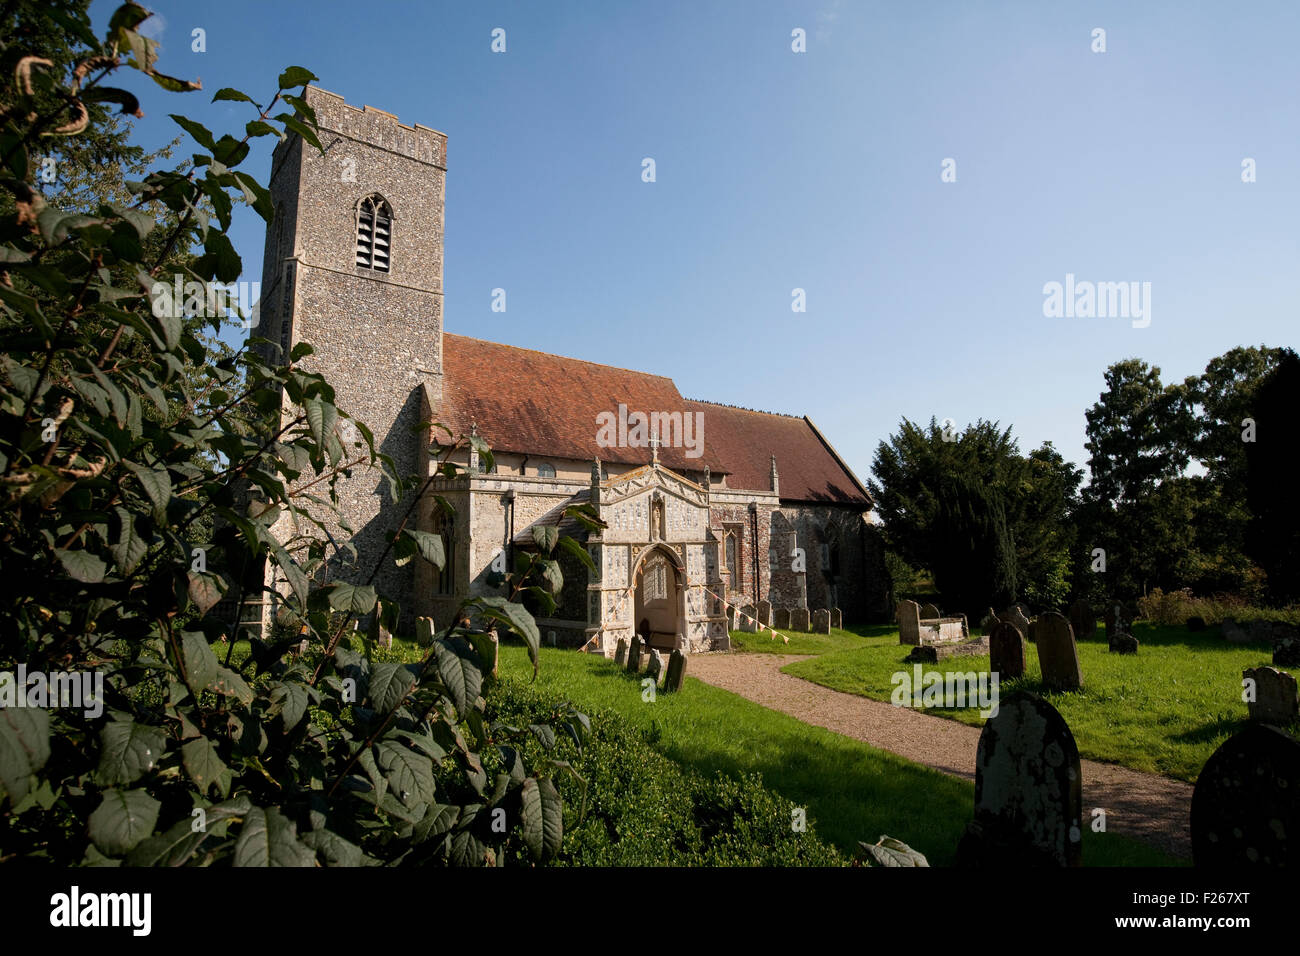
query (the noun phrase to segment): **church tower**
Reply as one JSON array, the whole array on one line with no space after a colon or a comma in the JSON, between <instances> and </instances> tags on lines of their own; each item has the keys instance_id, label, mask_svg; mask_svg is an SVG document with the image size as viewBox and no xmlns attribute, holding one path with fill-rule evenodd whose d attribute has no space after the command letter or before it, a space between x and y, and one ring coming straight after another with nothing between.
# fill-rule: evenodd
<instances>
[{"instance_id":1,"label":"church tower","mask_svg":"<svg viewBox=\"0 0 1300 956\"><path fill-rule=\"evenodd\" d=\"M270 185L275 211L265 244L259 335L281 347L267 350L271 363L283 363L296 343L309 342L315 350L303 367L324 374L334 389L336 405L371 428L377 449L393 458L400 474L424 473L420 437L414 433L425 395L440 403L442 387L442 321L443 230L446 135L422 125L405 125L387 111L349 106L339 95L308 86L304 98L315 111L322 153L295 134L274 149ZM400 521L381 475L369 467L355 469L337 484L343 516L355 533L356 569L347 568L330 549L331 577L363 581L387 543L383 535ZM406 606L412 586L410 565L397 570L389 563L375 583ZM352 537L346 530L330 531L340 544Z\"/></svg>"}]
</instances>

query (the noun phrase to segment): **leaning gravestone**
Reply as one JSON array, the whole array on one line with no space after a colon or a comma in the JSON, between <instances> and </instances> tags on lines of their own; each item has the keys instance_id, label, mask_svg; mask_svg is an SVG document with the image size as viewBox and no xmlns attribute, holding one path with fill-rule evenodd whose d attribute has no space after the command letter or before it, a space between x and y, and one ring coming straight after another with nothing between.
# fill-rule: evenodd
<instances>
[{"instance_id":1,"label":"leaning gravestone","mask_svg":"<svg viewBox=\"0 0 1300 956\"><path fill-rule=\"evenodd\" d=\"M1079 598L1069 607L1069 618L1076 640L1090 640L1094 635L1096 628L1096 617L1087 601Z\"/></svg>"},{"instance_id":2,"label":"leaning gravestone","mask_svg":"<svg viewBox=\"0 0 1300 956\"><path fill-rule=\"evenodd\" d=\"M1109 653L1126 654L1137 654L1139 647L1139 641L1133 635L1122 632L1118 632L1109 640Z\"/></svg>"},{"instance_id":3,"label":"leaning gravestone","mask_svg":"<svg viewBox=\"0 0 1300 956\"><path fill-rule=\"evenodd\" d=\"M830 624L833 629L842 629L842 612L840 608L837 607L830 610Z\"/></svg>"},{"instance_id":4,"label":"leaning gravestone","mask_svg":"<svg viewBox=\"0 0 1300 956\"><path fill-rule=\"evenodd\" d=\"M896 619L899 626L900 644L917 646L921 644L920 631L920 609L916 602L904 600L898 603L896 611Z\"/></svg>"},{"instance_id":5,"label":"leaning gravestone","mask_svg":"<svg viewBox=\"0 0 1300 956\"><path fill-rule=\"evenodd\" d=\"M646 673L654 682L657 686L664 670L664 666L662 658L658 650L652 649L650 652Z\"/></svg>"},{"instance_id":6,"label":"leaning gravestone","mask_svg":"<svg viewBox=\"0 0 1300 956\"><path fill-rule=\"evenodd\" d=\"M1024 675L1026 654L1025 642L1019 631L1009 622L999 622L994 627L989 637L990 671L999 674L999 680L1008 680L1020 678Z\"/></svg>"},{"instance_id":7,"label":"leaning gravestone","mask_svg":"<svg viewBox=\"0 0 1300 956\"><path fill-rule=\"evenodd\" d=\"M1243 670L1243 679L1254 681L1254 701L1247 701L1249 717L1253 721L1285 727L1300 717L1300 695L1298 695L1296 679L1287 672L1271 667L1259 667Z\"/></svg>"},{"instance_id":8,"label":"leaning gravestone","mask_svg":"<svg viewBox=\"0 0 1300 956\"><path fill-rule=\"evenodd\" d=\"M1022 610L1020 605L1012 605L999 616L999 620L1010 623L1017 627L1023 637L1028 640L1029 620Z\"/></svg>"},{"instance_id":9,"label":"leaning gravestone","mask_svg":"<svg viewBox=\"0 0 1300 956\"><path fill-rule=\"evenodd\" d=\"M791 610L791 630L806 632L810 630L810 621L809 610L805 607L800 608L795 608Z\"/></svg>"},{"instance_id":10,"label":"leaning gravestone","mask_svg":"<svg viewBox=\"0 0 1300 956\"><path fill-rule=\"evenodd\" d=\"M829 634L831 626L830 612L825 609L817 609L812 616L811 630L815 633L822 634Z\"/></svg>"},{"instance_id":11,"label":"leaning gravestone","mask_svg":"<svg viewBox=\"0 0 1300 956\"><path fill-rule=\"evenodd\" d=\"M664 687L665 692L676 692L680 690L683 684L686 668L686 655L679 649L674 649L670 655Z\"/></svg>"},{"instance_id":12,"label":"leaning gravestone","mask_svg":"<svg viewBox=\"0 0 1300 956\"><path fill-rule=\"evenodd\" d=\"M1057 710L1037 695L1022 690L1001 701L997 715L987 721L978 741L974 816L957 849L958 865L1017 868L1028 866L1080 866L1082 833L1081 768L1076 744L1068 726Z\"/></svg>"},{"instance_id":13,"label":"leaning gravestone","mask_svg":"<svg viewBox=\"0 0 1300 956\"><path fill-rule=\"evenodd\" d=\"M1229 739L1209 758L1195 783L1190 816L1194 866L1212 868L1235 868L1247 866L1293 867L1300 863L1300 845L1289 842L1300 835L1300 741L1275 727L1253 723Z\"/></svg>"},{"instance_id":14,"label":"leaning gravestone","mask_svg":"<svg viewBox=\"0 0 1300 956\"><path fill-rule=\"evenodd\" d=\"M935 604L927 603L920 608L920 618L923 620L929 620L941 618L943 616Z\"/></svg>"},{"instance_id":15,"label":"leaning gravestone","mask_svg":"<svg viewBox=\"0 0 1300 956\"><path fill-rule=\"evenodd\" d=\"M619 638L616 645L615 660L615 665L623 668L626 664L628 649L628 642L626 638Z\"/></svg>"},{"instance_id":16,"label":"leaning gravestone","mask_svg":"<svg viewBox=\"0 0 1300 956\"><path fill-rule=\"evenodd\" d=\"M778 608L773 611L773 627L779 629L790 629L790 610L787 608Z\"/></svg>"},{"instance_id":17,"label":"leaning gravestone","mask_svg":"<svg viewBox=\"0 0 1300 956\"><path fill-rule=\"evenodd\" d=\"M640 668L642 652L642 638L638 635L634 635L631 640L629 647L626 667L629 672L635 673L639 672Z\"/></svg>"},{"instance_id":18,"label":"leaning gravestone","mask_svg":"<svg viewBox=\"0 0 1300 956\"><path fill-rule=\"evenodd\" d=\"M1077 648L1069 622L1065 617L1057 612L1046 612L1037 618L1036 633L1039 659L1044 685L1055 690L1072 691L1080 689L1083 681Z\"/></svg>"},{"instance_id":19,"label":"leaning gravestone","mask_svg":"<svg viewBox=\"0 0 1300 956\"><path fill-rule=\"evenodd\" d=\"M771 617L772 611L771 605L769 601L764 600L759 602L756 607L756 617L759 624L767 627L771 627L772 623Z\"/></svg>"},{"instance_id":20,"label":"leaning gravestone","mask_svg":"<svg viewBox=\"0 0 1300 956\"><path fill-rule=\"evenodd\" d=\"M756 608L752 605L744 605L739 612L738 630L748 633L757 631L756 622Z\"/></svg>"}]
</instances>

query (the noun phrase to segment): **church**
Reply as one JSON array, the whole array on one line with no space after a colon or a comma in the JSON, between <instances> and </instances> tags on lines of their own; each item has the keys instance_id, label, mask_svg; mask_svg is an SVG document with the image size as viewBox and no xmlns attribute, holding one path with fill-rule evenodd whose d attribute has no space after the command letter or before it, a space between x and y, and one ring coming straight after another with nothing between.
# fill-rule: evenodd
<instances>
[{"instance_id":1,"label":"church","mask_svg":"<svg viewBox=\"0 0 1300 956\"><path fill-rule=\"evenodd\" d=\"M270 184L276 215L267 231L258 335L281 346L266 350L267 361L281 361L300 340L315 348L303 366L328 377L340 408L366 424L402 474L434 475L439 455L460 436L480 436L492 451L491 467L464 443L452 454L463 473L434 479L414 511L417 527L441 535L447 560L441 571L423 560L383 568L375 585L402 604L404 633L419 614L444 627L465 597L500 594L492 569L513 566L515 552L536 548L534 529L549 525L578 540L593 558L595 573L569 553L560 553L564 582L553 612L537 618L544 642L612 655L618 639L646 633L652 646L696 652L729 648L729 633L762 608L839 608L846 624L889 617L888 585L868 491L810 419L684 398L670 378L443 332L443 231L447 144L445 134L374 108L349 106L339 95L309 86L304 95L316 114L323 154L294 134L275 148ZM369 573L408 506L395 507L378 472L366 466L338 482L344 525L329 528L335 542L353 540L356 567L331 566L333 578ZM590 534L563 512L571 505L589 505L605 526ZM261 619L270 620L286 582L270 579ZM282 541L301 531L283 517L273 530Z\"/></svg>"}]
</instances>

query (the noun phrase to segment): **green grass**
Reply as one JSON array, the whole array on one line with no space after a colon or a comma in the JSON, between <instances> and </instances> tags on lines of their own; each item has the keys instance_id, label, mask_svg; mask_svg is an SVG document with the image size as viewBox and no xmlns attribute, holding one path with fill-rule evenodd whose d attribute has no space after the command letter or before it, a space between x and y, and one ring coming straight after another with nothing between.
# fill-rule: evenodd
<instances>
[{"instance_id":1,"label":"green grass","mask_svg":"<svg viewBox=\"0 0 1300 956\"><path fill-rule=\"evenodd\" d=\"M538 682L541 688L562 694L580 707L616 711L631 729L640 730L655 749L677 763L709 774L719 770L733 777L749 771L761 773L765 786L807 809L819 835L852 856L859 840L874 842L882 833L898 838L926 854L933 865L951 864L956 845L973 809L973 785L832 732L809 725L688 676L682 694L658 694L653 703L643 701L639 680L602 657L543 647ZM1085 837L1084 860L1089 865L1172 865L1179 862L1145 845L1117 835L1088 833ZM501 667L506 674L525 675L531 670L524 648L506 645L501 649Z\"/></svg>"},{"instance_id":2,"label":"green grass","mask_svg":"<svg viewBox=\"0 0 1300 956\"><path fill-rule=\"evenodd\" d=\"M1193 782L1213 751L1246 723L1247 709L1241 698L1241 670L1272 662L1268 645L1233 645L1222 640L1216 628L1195 634L1182 627L1163 627L1139 623L1133 627L1141 646L1136 656L1110 654L1105 640L1080 641L1078 645L1085 686L1079 693L1052 693L1042 687L1036 646L1029 643L1026 678L1001 685L1002 695L1022 687L1041 694L1059 710L1072 730L1082 756ZM858 634L840 632L818 637L831 649L813 658L788 664L782 671L837 690L887 702L891 698L893 674L913 667L904 661L910 648L898 644L897 629L873 628ZM986 655L941 661L924 668L941 671L988 671L989 659ZM958 710L933 709L927 712L977 726L984 724L975 707ZM805 635L793 635L790 644L802 643ZM740 635L745 646L756 635Z\"/></svg>"}]
</instances>

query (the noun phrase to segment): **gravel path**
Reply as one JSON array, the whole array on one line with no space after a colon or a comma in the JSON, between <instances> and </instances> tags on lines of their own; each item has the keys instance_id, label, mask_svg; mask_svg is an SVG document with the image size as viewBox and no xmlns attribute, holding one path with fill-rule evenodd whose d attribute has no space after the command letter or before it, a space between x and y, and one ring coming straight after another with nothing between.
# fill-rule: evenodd
<instances>
[{"instance_id":1,"label":"gravel path","mask_svg":"<svg viewBox=\"0 0 1300 956\"><path fill-rule=\"evenodd\" d=\"M758 653L692 654L688 674L759 704L952 775L973 781L980 728L830 689L780 672L780 668L805 656ZM1191 857L1189 817L1193 786L1182 781L1089 760L1082 760L1084 826L1090 825L1093 807L1105 808L1108 832L1125 834L1180 857Z\"/></svg>"}]
</instances>

